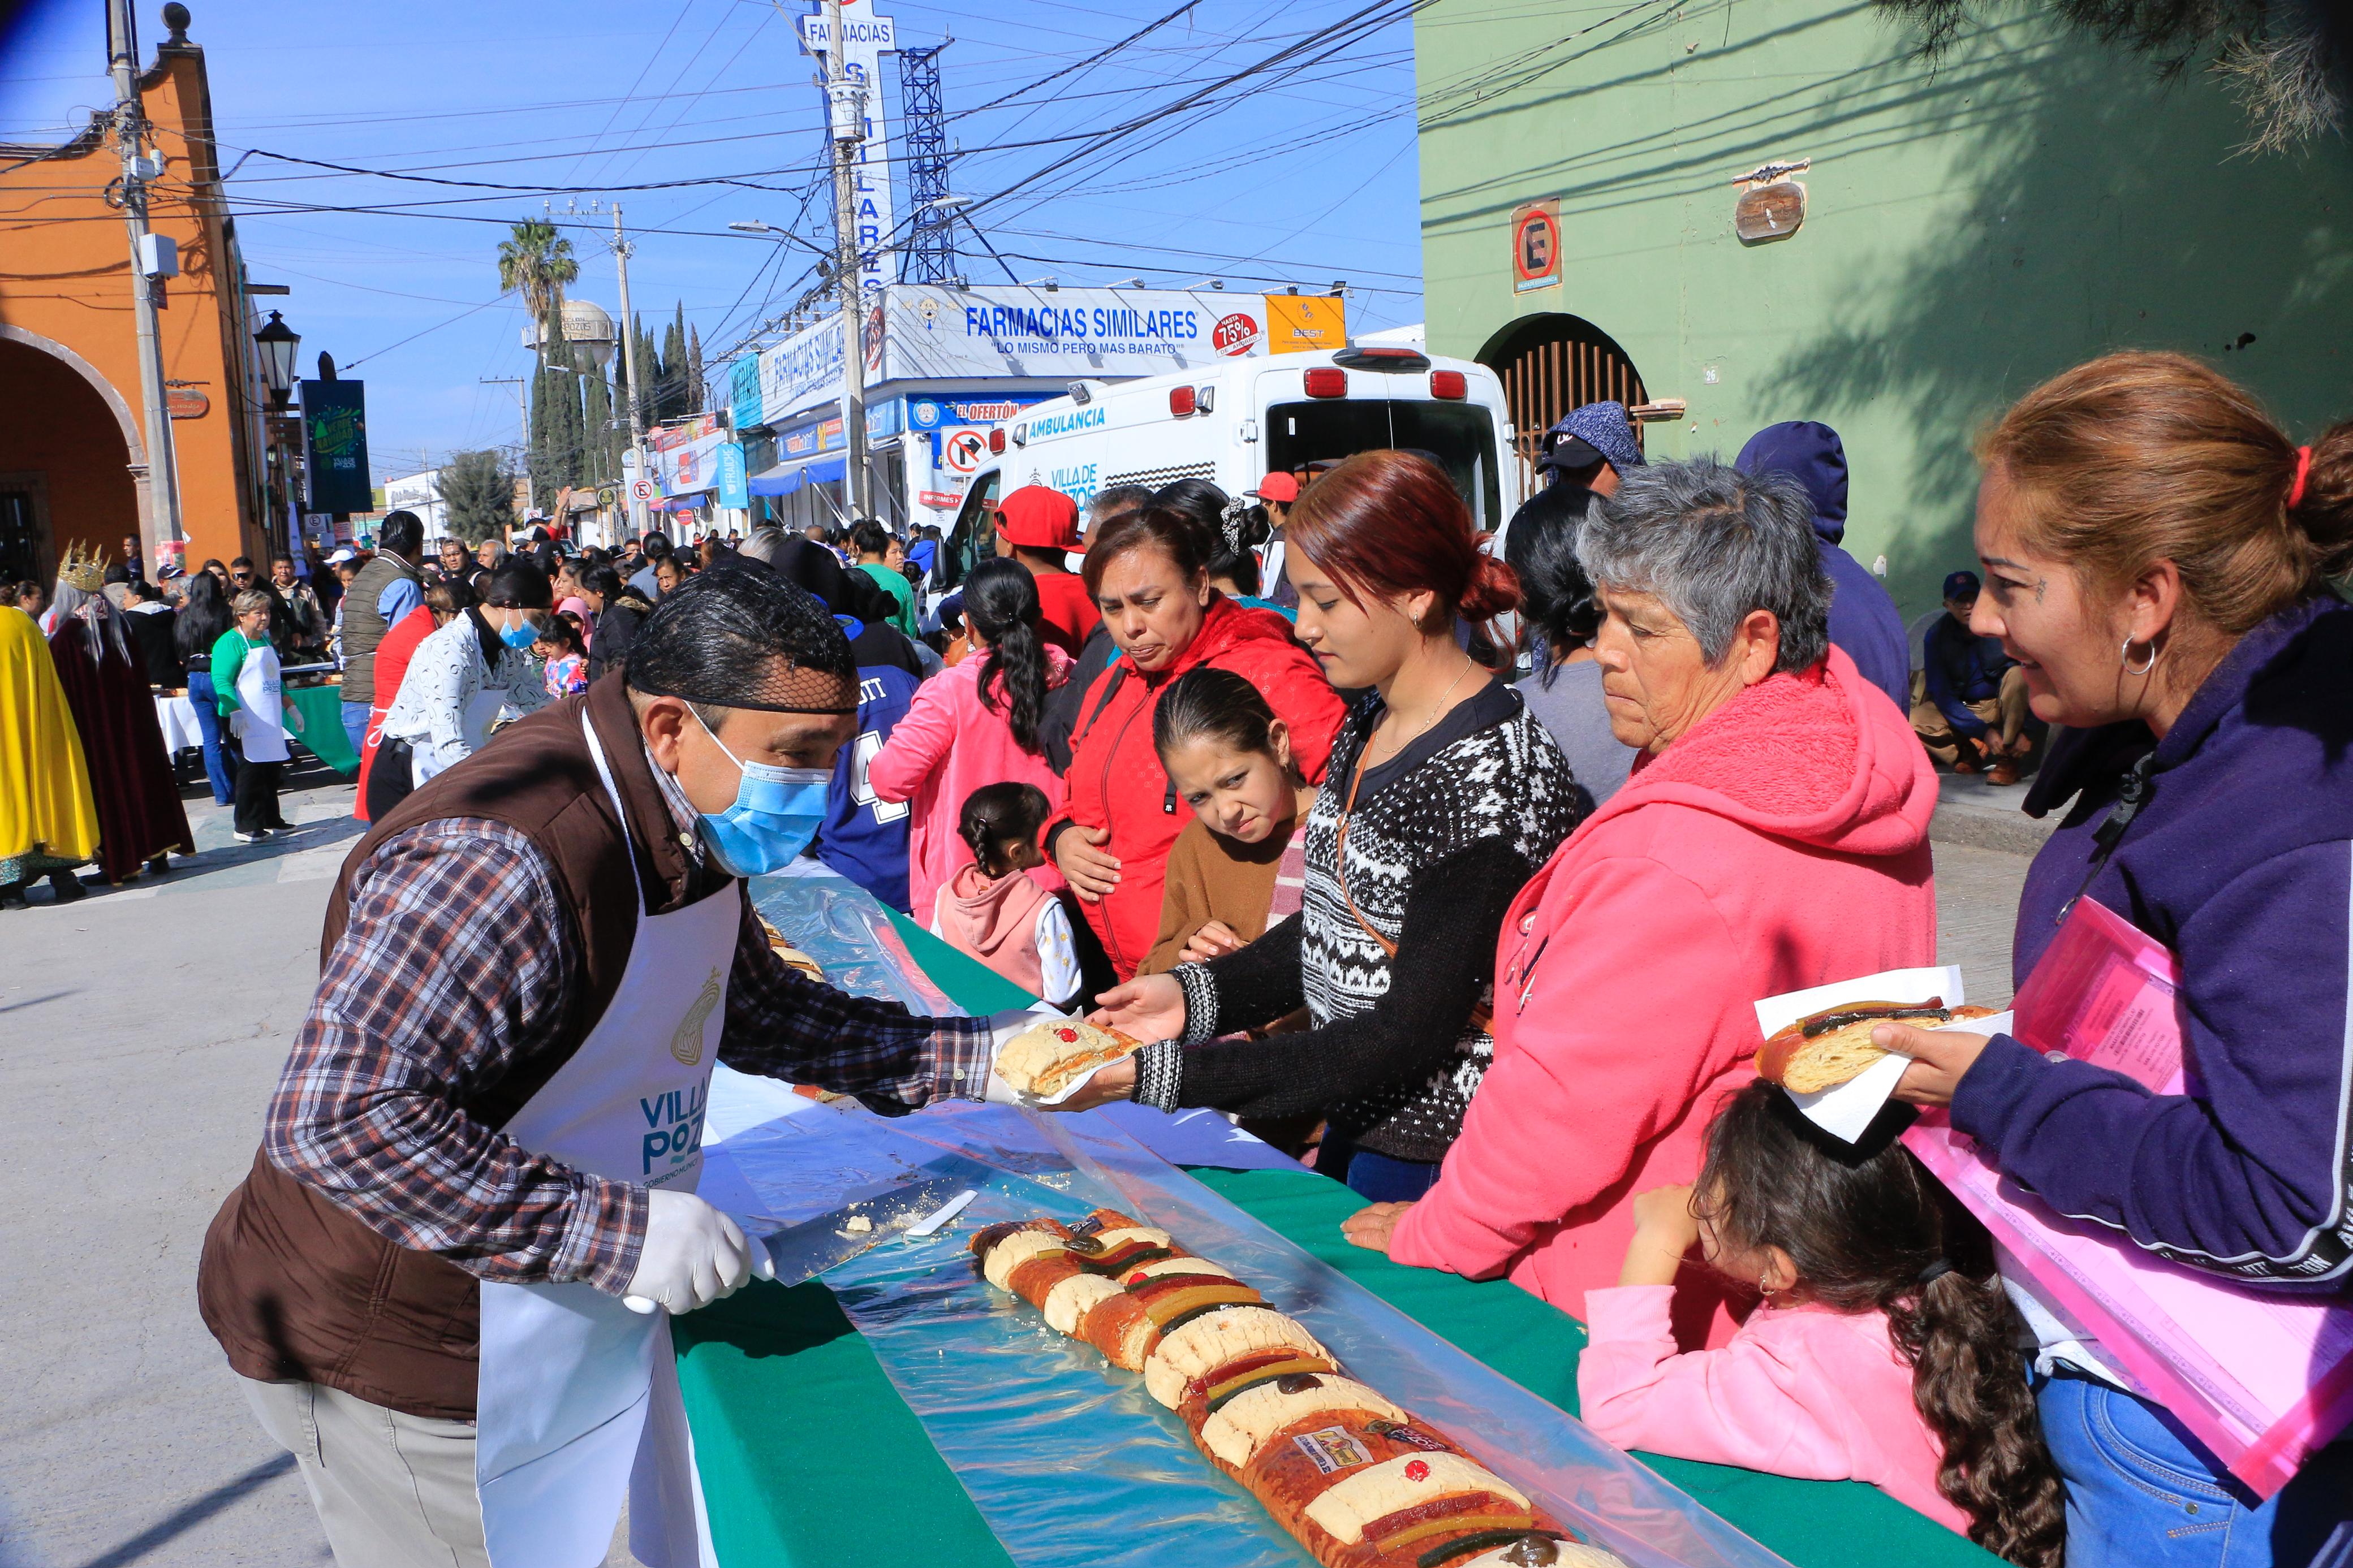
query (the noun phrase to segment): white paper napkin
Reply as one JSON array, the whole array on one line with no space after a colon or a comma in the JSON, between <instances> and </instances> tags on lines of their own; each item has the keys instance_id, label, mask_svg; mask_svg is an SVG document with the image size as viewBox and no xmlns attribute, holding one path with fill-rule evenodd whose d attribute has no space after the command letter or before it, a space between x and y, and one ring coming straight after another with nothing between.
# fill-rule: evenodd
<instances>
[{"instance_id":1,"label":"white paper napkin","mask_svg":"<svg viewBox=\"0 0 2353 1568\"><path fill-rule=\"evenodd\" d=\"M1957 965L1892 971L1760 1000L1754 1004L1761 1033L1767 1037L1798 1020L1846 1004L1871 1001L1923 1004L1936 997L1948 1009L1966 1004L1964 978ZM1784 1090L1810 1120L1840 1140L1852 1143L1862 1134L1890 1097L1911 1058L1892 1053L1851 1080L1809 1095ZM1961 1026L1973 1033L1990 1033L2009 1027L2008 1014L1993 1018L1963 1021Z\"/></svg>"}]
</instances>

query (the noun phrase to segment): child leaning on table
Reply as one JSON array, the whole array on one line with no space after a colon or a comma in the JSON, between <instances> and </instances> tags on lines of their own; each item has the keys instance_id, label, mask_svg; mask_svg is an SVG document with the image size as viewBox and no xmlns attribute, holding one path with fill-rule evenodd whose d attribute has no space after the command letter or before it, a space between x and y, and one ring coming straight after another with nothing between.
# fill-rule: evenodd
<instances>
[{"instance_id":1,"label":"child leaning on table","mask_svg":"<svg viewBox=\"0 0 2353 1568\"><path fill-rule=\"evenodd\" d=\"M1806 1479L1864 1480L2011 1562L2035 1568L2060 1568L2064 1546L2063 1491L2042 1435L2019 1349L2020 1322L1993 1269L1989 1236L1887 1131L1894 1110L1852 1147L1808 1123L1778 1086L1759 1079L1726 1099L1709 1131L1706 1161L1695 1184L1642 1193L1619 1288L1587 1292L1590 1342L1577 1366L1582 1419L1619 1447ZM1677 1354L1669 1319L1675 1280L1696 1241L1709 1268L1762 1291L1764 1301L1723 1349Z\"/></svg>"},{"instance_id":2,"label":"child leaning on table","mask_svg":"<svg viewBox=\"0 0 2353 1568\"><path fill-rule=\"evenodd\" d=\"M1035 841L1052 810L1047 795L1034 784L1008 781L985 785L968 795L959 815L958 829L976 858L960 868L936 895L931 925L934 934L1042 999L1066 1008L1076 1004L1082 984L1067 905L1025 874L1046 862Z\"/></svg>"}]
</instances>

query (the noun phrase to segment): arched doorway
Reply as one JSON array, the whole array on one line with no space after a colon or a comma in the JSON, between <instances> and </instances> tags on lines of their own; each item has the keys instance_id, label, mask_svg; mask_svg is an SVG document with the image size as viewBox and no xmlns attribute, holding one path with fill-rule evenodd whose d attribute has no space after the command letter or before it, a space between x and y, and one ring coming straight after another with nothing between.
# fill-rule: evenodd
<instances>
[{"instance_id":1,"label":"arched doorway","mask_svg":"<svg viewBox=\"0 0 2353 1568\"><path fill-rule=\"evenodd\" d=\"M1631 359L1608 333L1580 317L1549 311L1520 318L1494 334L1476 359L1496 372L1504 385L1525 483L1531 484L1544 434L1565 415L1585 403L1614 399L1630 408L1648 400L1643 382ZM1634 435L1640 442L1642 427L1637 423Z\"/></svg>"},{"instance_id":2,"label":"arched doorway","mask_svg":"<svg viewBox=\"0 0 2353 1568\"><path fill-rule=\"evenodd\" d=\"M143 537L143 454L129 407L96 371L71 350L23 330L0 324L0 407L37 412L37 416L0 420L0 580L51 581L61 551L76 541L119 559L124 537Z\"/></svg>"}]
</instances>

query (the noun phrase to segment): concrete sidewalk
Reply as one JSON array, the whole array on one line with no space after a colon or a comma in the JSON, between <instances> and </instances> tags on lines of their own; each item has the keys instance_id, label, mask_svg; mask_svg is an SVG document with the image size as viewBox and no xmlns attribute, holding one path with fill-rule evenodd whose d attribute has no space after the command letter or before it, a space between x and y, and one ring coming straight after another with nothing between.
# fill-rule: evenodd
<instances>
[{"instance_id":1,"label":"concrete sidewalk","mask_svg":"<svg viewBox=\"0 0 2353 1568\"><path fill-rule=\"evenodd\" d=\"M320 922L333 877L362 826L349 816L352 787L313 770L285 794L286 812L304 831L256 847L230 844L227 814L203 797L188 802L201 852L159 883L142 879L61 908L37 889L33 910L0 913L0 1096L15 1113L0 1125L0 1166L12 1181L0 1269L0 1411L11 1436L0 1448L0 1568L274 1568L328 1561L294 1466L257 1428L195 1307L194 1279L204 1227L255 1155L264 1106L316 982ZM1943 957L1964 967L1972 1001L2007 1000L2010 921L2026 859L1994 848L1939 843L1936 854ZM632 1561L617 1543L610 1563Z\"/></svg>"}]
</instances>

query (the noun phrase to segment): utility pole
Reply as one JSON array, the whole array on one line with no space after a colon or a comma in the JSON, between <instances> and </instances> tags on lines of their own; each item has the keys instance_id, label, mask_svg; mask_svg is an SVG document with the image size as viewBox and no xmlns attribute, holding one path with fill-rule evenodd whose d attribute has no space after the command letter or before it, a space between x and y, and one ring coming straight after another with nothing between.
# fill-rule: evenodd
<instances>
[{"instance_id":1,"label":"utility pole","mask_svg":"<svg viewBox=\"0 0 2353 1568\"><path fill-rule=\"evenodd\" d=\"M523 454L522 472L525 486L525 510L527 513L535 507L535 494L530 468L531 437L528 405L527 379L517 377L500 378L478 377L479 382L488 384L511 384L516 388L522 433L521 444Z\"/></svg>"},{"instance_id":2,"label":"utility pole","mask_svg":"<svg viewBox=\"0 0 2353 1568\"><path fill-rule=\"evenodd\" d=\"M833 159L837 232L836 277L844 346L842 398L847 447L845 495L854 517L871 516L863 384L863 321L855 175L856 151L864 138L867 83L849 78L842 0L825 0L828 47L824 55Z\"/></svg>"},{"instance_id":3,"label":"utility pole","mask_svg":"<svg viewBox=\"0 0 2353 1568\"><path fill-rule=\"evenodd\" d=\"M156 315L156 298L164 271L149 233L146 185L160 170L160 158L150 160L143 152L144 120L138 94L137 45L131 0L109 0L108 16L111 73L116 96L114 131L122 163L121 204L126 218L145 427L152 535L145 542L150 562L166 559L164 545L180 545L184 540L173 434L167 405L167 384Z\"/></svg>"},{"instance_id":4,"label":"utility pole","mask_svg":"<svg viewBox=\"0 0 2353 1568\"><path fill-rule=\"evenodd\" d=\"M635 247L623 238L621 208L617 204L613 207L614 233L613 247L618 269L618 290L621 320L617 329L622 338L624 360L628 385L628 412L634 468L628 486L625 487L624 511L638 533L644 532L639 504L632 491L637 479L647 478L640 404L641 393L628 274L628 261Z\"/></svg>"}]
</instances>

